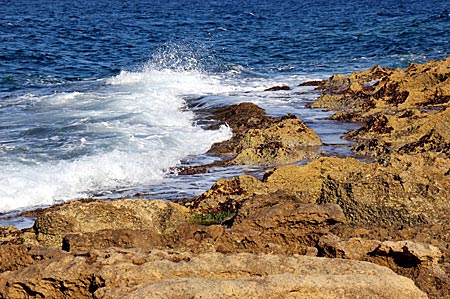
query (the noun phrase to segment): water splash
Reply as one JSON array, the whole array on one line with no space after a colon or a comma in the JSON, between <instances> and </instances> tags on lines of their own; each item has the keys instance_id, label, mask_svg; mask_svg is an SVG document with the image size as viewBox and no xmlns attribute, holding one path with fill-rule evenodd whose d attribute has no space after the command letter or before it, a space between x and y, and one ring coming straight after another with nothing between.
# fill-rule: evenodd
<instances>
[{"instance_id":1,"label":"water splash","mask_svg":"<svg viewBox=\"0 0 450 299\"><path fill-rule=\"evenodd\" d=\"M1 113L2 123L15 124L15 130L9 132L15 136L3 136L3 140L10 139L9 143L0 149L6 153L0 160L0 199L0 212L46 205L99 193L142 186L163 179L168 170L187 156L205 153L213 143L225 140L231 136L230 128L223 126L218 130L205 130L195 125L193 112L189 111L183 98L187 95L225 92L229 87L221 85L220 80L194 69L152 68L153 63L149 63L142 70L134 72L123 71L117 76L105 80L102 89L83 92L66 92L43 96L28 95L17 100L9 114Z\"/></svg>"}]
</instances>

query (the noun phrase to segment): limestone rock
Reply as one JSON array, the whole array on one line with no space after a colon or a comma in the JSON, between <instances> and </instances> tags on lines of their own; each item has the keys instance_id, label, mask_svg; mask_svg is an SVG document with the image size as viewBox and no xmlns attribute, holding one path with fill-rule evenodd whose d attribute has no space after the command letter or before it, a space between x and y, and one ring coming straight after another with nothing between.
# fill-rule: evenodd
<instances>
[{"instance_id":1,"label":"limestone rock","mask_svg":"<svg viewBox=\"0 0 450 299\"><path fill-rule=\"evenodd\" d=\"M231 139L223 142L214 144L211 148L209 152L221 155L229 155L235 153L235 148L248 130L260 128L265 128L277 120L275 117L267 116L263 109L254 104L245 102L238 104L220 108L213 110L210 119L216 122L209 127L212 129L218 128L221 124L225 123L230 126L233 132L233 135Z\"/></svg>"},{"instance_id":2,"label":"limestone rock","mask_svg":"<svg viewBox=\"0 0 450 299\"><path fill-rule=\"evenodd\" d=\"M414 280L418 287L427 292L431 298L444 298L448 297L450 290L450 279L446 267L446 263L441 263L443 256L442 252L436 247L429 244L414 242L406 240L396 241L386 241L370 240L358 237L347 239L343 239L333 234L322 236L318 244L318 250L321 256L345 258L367 261L386 266L392 269L399 274L410 278Z\"/></svg>"},{"instance_id":3,"label":"limestone rock","mask_svg":"<svg viewBox=\"0 0 450 299\"><path fill-rule=\"evenodd\" d=\"M254 177L249 175L243 175L230 179L222 179L213 184L211 188L192 201L186 204L187 206L195 208L198 211L203 212L234 211L236 208L244 199L256 194L263 194L267 192L267 189L261 181Z\"/></svg>"},{"instance_id":4,"label":"limestone rock","mask_svg":"<svg viewBox=\"0 0 450 299\"><path fill-rule=\"evenodd\" d=\"M150 229L160 234L173 230L181 223L188 220L188 209L180 205L160 200L119 200L107 201L97 200L88 202L78 201L73 201L49 210L40 215L35 222L34 229L40 244L54 247L61 248L63 236L72 233L80 233L95 232L110 229L130 229L137 230Z\"/></svg>"},{"instance_id":5,"label":"limestone rock","mask_svg":"<svg viewBox=\"0 0 450 299\"><path fill-rule=\"evenodd\" d=\"M230 227L213 243L216 250L222 252L241 252L291 254L313 254L312 250L321 234L335 224L345 222L345 217L340 207L335 204L327 204L321 205L309 203L294 193L280 191L273 193L254 196L243 202L233 217L222 224Z\"/></svg>"},{"instance_id":6,"label":"limestone rock","mask_svg":"<svg viewBox=\"0 0 450 299\"><path fill-rule=\"evenodd\" d=\"M31 265L39 263L45 260L53 259L59 257L62 253L61 251L51 248L39 247L41 246L17 245L8 244L0 246L0 273L8 271L14 271L25 268Z\"/></svg>"},{"instance_id":7,"label":"limestone rock","mask_svg":"<svg viewBox=\"0 0 450 299\"><path fill-rule=\"evenodd\" d=\"M323 256L343 258L349 259L360 260L365 260L366 256L377 249L381 242L376 240L368 240L361 238L351 238L348 240L343 240L337 236L333 234L328 234L320 238L318 245Z\"/></svg>"},{"instance_id":8,"label":"limestone rock","mask_svg":"<svg viewBox=\"0 0 450 299\"><path fill-rule=\"evenodd\" d=\"M368 240L360 238L351 238L348 240L343 240L335 235L331 234L325 236L320 239L319 246L326 256L331 256L359 260L367 260L369 256L391 256L395 257L397 264L406 267L415 266L419 264L424 265L435 265L442 257L442 252L435 246L428 244L409 241L386 241Z\"/></svg>"},{"instance_id":9,"label":"limestone rock","mask_svg":"<svg viewBox=\"0 0 450 299\"><path fill-rule=\"evenodd\" d=\"M436 247L432 245L407 241L384 241L374 250L376 254L393 255L397 257L397 259L402 259L401 263L426 264L437 264L438 260L442 257L442 252Z\"/></svg>"},{"instance_id":10,"label":"limestone rock","mask_svg":"<svg viewBox=\"0 0 450 299\"><path fill-rule=\"evenodd\" d=\"M286 91L292 89L289 86L285 85L280 85L278 86L274 86L266 89L263 91Z\"/></svg>"},{"instance_id":11,"label":"limestone rock","mask_svg":"<svg viewBox=\"0 0 450 299\"><path fill-rule=\"evenodd\" d=\"M0 244L15 243L21 243L20 238L21 234L20 230L12 226L8 226L4 227L0 226Z\"/></svg>"},{"instance_id":12,"label":"limestone rock","mask_svg":"<svg viewBox=\"0 0 450 299\"><path fill-rule=\"evenodd\" d=\"M293 193L282 191L271 194L254 195L234 207L234 211L223 218L212 218L211 215L222 215L217 212L209 211L204 218L198 217L201 213L201 209L193 210L191 220L180 224L174 230L160 233L153 229L105 229L92 232L80 232L66 233L63 238L61 249L82 255L92 249L103 249L112 247L129 248L139 248L143 250L151 250L157 248L169 248L188 249L194 252L203 252L216 251L233 253L238 252L302 253L307 254L315 244L315 240L320 236L318 232L338 223L345 223L345 217L340 207L335 204L314 204L309 202Z\"/></svg>"},{"instance_id":13,"label":"limestone rock","mask_svg":"<svg viewBox=\"0 0 450 299\"><path fill-rule=\"evenodd\" d=\"M292 163L307 158L311 158L317 155L317 151L322 143L317 134L296 117L292 116L286 116L269 127L261 129L252 129L247 132L236 147L237 156L232 160L232 164L250 164L260 165L283 164Z\"/></svg>"},{"instance_id":14,"label":"limestone rock","mask_svg":"<svg viewBox=\"0 0 450 299\"><path fill-rule=\"evenodd\" d=\"M36 239L35 233L29 228L21 230L11 226L4 227L0 226L0 245L6 245L13 244L17 245L21 244L34 245L40 245Z\"/></svg>"},{"instance_id":15,"label":"limestone rock","mask_svg":"<svg viewBox=\"0 0 450 299\"><path fill-rule=\"evenodd\" d=\"M306 228L324 226L336 223L341 223L345 222L345 217L341 208L336 204L326 204L320 205L304 202L299 198L284 192L280 192L273 194L269 194L262 196L257 196L245 201L237 212L236 218L233 225L240 225L245 224L252 227L257 230L261 230L267 234L269 230L287 228L286 232L291 229L296 230L302 228Z\"/></svg>"},{"instance_id":16,"label":"limestone rock","mask_svg":"<svg viewBox=\"0 0 450 299\"><path fill-rule=\"evenodd\" d=\"M149 250L168 246L169 242L166 241L165 234L158 233L153 229L135 230L137 229L105 229L93 232L77 232L65 234L63 238L61 248L66 251L83 254L93 249L102 249L111 247L126 248L139 248L145 250Z\"/></svg>"},{"instance_id":17,"label":"limestone rock","mask_svg":"<svg viewBox=\"0 0 450 299\"><path fill-rule=\"evenodd\" d=\"M18 270L0 273L0 297L9 298L28 298L32 297L65 298L198 298L356 298L428 298L409 279L395 274L387 268L368 263L347 260L318 258L294 255L290 256L272 255L235 254L227 255L216 253L196 255L186 252L155 251L149 252L110 249L103 251L93 251L84 256L75 256L71 254L62 254Z\"/></svg>"},{"instance_id":18,"label":"limestone rock","mask_svg":"<svg viewBox=\"0 0 450 299\"><path fill-rule=\"evenodd\" d=\"M394 224L445 223L449 221L450 201L450 178L447 173L450 169L450 160L439 156L425 154L413 156L409 155L393 157L389 166L382 166L376 163L362 162L352 158L343 159L327 157L322 157L303 166L284 166L268 171L262 181L246 176L227 180L223 180L195 200L195 207L202 207L203 211L216 211L224 207L233 212L240 203L256 194L272 193L281 190L285 190L296 193L310 203L337 203L343 210L347 221L354 224Z\"/></svg>"},{"instance_id":19,"label":"limestone rock","mask_svg":"<svg viewBox=\"0 0 450 299\"><path fill-rule=\"evenodd\" d=\"M450 58L439 61L431 61L424 64L412 64L406 69L399 69L395 70L377 67L365 71L353 73L347 76L342 75L334 76L320 84L319 88L323 93L311 107L324 108L338 111L333 118L348 121L353 121L366 123L362 128L348 133L345 137L358 142L352 149L357 153L375 157L386 156L393 152L408 153L438 152L450 157L450 138L449 133L450 117ZM375 150L382 145L390 150L384 149L380 151ZM372 149L367 149L369 143Z\"/></svg>"},{"instance_id":20,"label":"limestone rock","mask_svg":"<svg viewBox=\"0 0 450 299\"><path fill-rule=\"evenodd\" d=\"M228 156L233 156L234 159L225 164L247 164L264 165L285 164L292 163L307 158L311 158L317 156L317 151L322 143L318 135L303 122L295 116L291 115L286 115L280 118L272 117L265 115L265 111L253 104L249 103L242 103L214 110L211 118L227 124L233 129L233 137L227 141L213 145L210 151L217 154Z\"/></svg>"}]
</instances>

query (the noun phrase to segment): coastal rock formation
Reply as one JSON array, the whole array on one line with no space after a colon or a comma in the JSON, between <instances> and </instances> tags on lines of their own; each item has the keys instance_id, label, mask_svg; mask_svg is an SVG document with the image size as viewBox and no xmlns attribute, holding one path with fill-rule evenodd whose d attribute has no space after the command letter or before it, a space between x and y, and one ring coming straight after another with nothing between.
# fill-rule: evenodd
<instances>
[{"instance_id":1,"label":"coastal rock formation","mask_svg":"<svg viewBox=\"0 0 450 299\"><path fill-rule=\"evenodd\" d=\"M323 95L310 107L317 108L324 108L338 111L332 118L347 121L361 122L365 124L362 128L348 133L345 137L356 142L353 149L356 153L388 160L390 153L409 153L438 152L450 157L450 110L449 106L450 94L450 58L439 61L431 61L424 64L411 64L407 69L396 69L382 68L378 66L368 70L353 73L347 76L341 75L334 75L328 80L318 83Z\"/></svg>"},{"instance_id":2,"label":"coastal rock formation","mask_svg":"<svg viewBox=\"0 0 450 299\"><path fill-rule=\"evenodd\" d=\"M292 115L287 115L267 128L261 129L250 129L243 137L235 149L237 156L229 163L234 164L243 164L250 165L254 164L261 165L286 164L295 162L307 158L317 157L317 152L322 142L316 133L296 117Z\"/></svg>"},{"instance_id":3,"label":"coastal rock formation","mask_svg":"<svg viewBox=\"0 0 450 299\"><path fill-rule=\"evenodd\" d=\"M284 91L292 89L289 86L285 85L281 85L279 86L274 86L266 89L263 91Z\"/></svg>"},{"instance_id":4,"label":"coastal rock formation","mask_svg":"<svg viewBox=\"0 0 450 299\"><path fill-rule=\"evenodd\" d=\"M60 257L74 256L76 261L85 259L87 264L94 264L99 255L107 256L113 248L120 248L121 252L139 252L138 256L129 258L136 267L146 263L145 253L171 248L175 252L192 252L188 255L221 252L227 256L239 253L292 255L297 254L367 261L389 267L399 274L413 279L418 286L429 294L431 298L443 298L450 293L448 274L450 269L449 250L448 246L450 239L448 232L449 226L429 225L418 224L413 226L389 226L381 224L365 226L352 224L348 226L345 213L338 204L313 204L296 192L278 191L279 192L251 196L242 202L235 212L215 224L211 222L205 223L193 211L189 221L180 221L175 230L139 229L102 229L100 223L96 222L95 208L87 226L93 227L98 224L99 229L91 232L75 232L72 228L63 236L62 249L71 253L68 255L60 250L43 247L38 247L5 240L0 248L1 259L0 266L1 272L12 271L6 280L22 279L27 276L21 271L36 275L35 267L42 267L42 262L47 261L52 272L59 267L49 265L53 263L61 264ZM55 282L45 287L48 292L58 292L68 287L94 289L108 279L95 272L90 272L86 275L78 274L84 271L74 266L78 275L68 271L64 280L56 274L48 273L46 277L56 275L58 279L43 279L43 283ZM69 204L63 204L59 209L73 209ZM34 280L30 280L31 286L40 285ZM119 219L114 225L119 227L123 225ZM90 204L85 202L78 202L79 206ZM25 282L17 284L28 287ZM212 269L217 266L210 263ZM122 275L119 271L117 279ZM10 291L10 283L6 289ZM129 223L125 220L124 227Z\"/></svg>"},{"instance_id":5,"label":"coastal rock formation","mask_svg":"<svg viewBox=\"0 0 450 299\"><path fill-rule=\"evenodd\" d=\"M383 166L376 163L361 162L352 158L345 159L322 157L303 166L284 166L267 171L262 181L248 175L220 181L204 194L183 206L178 204L159 201L124 200L108 201L73 201L42 212L34 227L37 242L43 245L61 248L75 256L90 257L93 249L102 251L114 248L147 252L169 248L182 252L186 251L198 254L217 252L228 254L244 253L261 254L297 254L367 261L389 267L397 273L413 279L418 286L433 298L441 298L450 295L449 227L448 160L435 155L406 156L391 160L392 166ZM55 251L47 253L33 249L33 258L27 259L2 258L5 269L22 269L46 259L54 259ZM20 253L26 258L31 243L14 230L13 237L2 242L3 256L8 256L11 246L26 246ZM90 285L92 281L104 281L88 275L80 278L76 284ZM13 272L21 277L22 273Z\"/></svg>"},{"instance_id":6,"label":"coastal rock formation","mask_svg":"<svg viewBox=\"0 0 450 299\"><path fill-rule=\"evenodd\" d=\"M22 232L18 229L12 226L2 227L0 225L0 244L5 243L21 242L19 240L22 234Z\"/></svg>"},{"instance_id":7,"label":"coastal rock formation","mask_svg":"<svg viewBox=\"0 0 450 299\"><path fill-rule=\"evenodd\" d=\"M348 222L354 224L388 224L395 225L399 224L438 223L448 223L450 219L450 177L446 174L450 168L450 160L434 155L421 155L413 156L407 155L394 158L389 166L383 166L376 163L361 162L353 158L339 159L341 158L322 157L303 166L296 165L280 167L267 171L262 182L246 175L227 180L220 180L208 191L193 201L192 206L202 211L234 210L244 200L250 196L265 193L275 192L279 190L287 190L295 193L306 202L315 203L336 203L342 208Z\"/></svg>"},{"instance_id":8,"label":"coastal rock formation","mask_svg":"<svg viewBox=\"0 0 450 299\"><path fill-rule=\"evenodd\" d=\"M364 260L387 266L402 275L412 278L422 290L426 290L431 298L445 298L450 295L450 236L448 232L450 228L450 180L449 176L450 160L438 154L393 155L388 165L362 162L350 157L346 159L323 157L302 166L282 166L266 172L262 181L247 175L219 181L209 190L187 205L204 214L228 212L232 216L222 224L233 226L214 243L216 250L224 252L248 251L253 252L299 253L303 254ZM331 238L330 231L340 236L338 240ZM438 244L438 249L428 244ZM391 244L385 240L396 241Z\"/></svg>"},{"instance_id":9,"label":"coastal rock formation","mask_svg":"<svg viewBox=\"0 0 450 299\"><path fill-rule=\"evenodd\" d=\"M264 172L262 178L246 175L220 180L200 196L175 203L138 200L78 200L40 211L33 229L0 228L0 297L13 298L45 297L115 298L120 297L143 298L217 297L238 298L325 298L367 297L372 298L426 298L407 278L412 279L417 287L431 298L450 298L450 183L449 134L450 58L400 70L377 67L348 75L336 75L325 81L315 83L324 94L311 106L337 110L334 119L362 122L361 128L347 133L345 137L355 141L353 152L376 158L372 163L354 158L317 157L313 145L320 145L320 139L299 119L289 114L281 118L268 117L261 108L247 102L212 111L211 118L217 120L211 127L227 122L233 129L233 139L213 146L211 152L229 159L220 165L249 164L279 165ZM315 158L303 166L289 164L305 158Z\"/></svg>"},{"instance_id":10,"label":"coastal rock formation","mask_svg":"<svg viewBox=\"0 0 450 299\"><path fill-rule=\"evenodd\" d=\"M432 245L423 243L417 243L409 241L385 241L369 240L361 238L351 238L348 240L343 240L337 236L332 234L328 234L321 238L319 242L319 246L326 256L360 260L365 260L376 257L394 258L396 263L400 264L404 267L413 267L419 264L427 266L432 265L437 265L443 254L438 248Z\"/></svg>"},{"instance_id":11,"label":"coastal rock formation","mask_svg":"<svg viewBox=\"0 0 450 299\"><path fill-rule=\"evenodd\" d=\"M294 115L286 115L280 118L271 117L266 115L264 110L251 103L243 103L215 110L212 117L218 121L227 123L233 129L233 136L231 140L216 144L211 148L210 152L222 155L228 155L234 158L226 163L228 165L239 164L271 165L292 163L307 158L317 157L319 148L322 143L318 135L303 122Z\"/></svg>"},{"instance_id":12,"label":"coastal rock formation","mask_svg":"<svg viewBox=\"0 0 450 299\"><path fill-rule=\"evenodd\" d=\"M90 209L92 218L84 219L83 226L77 226L77 218L67 217L66 226L52 225L53 221L48 221L46 226L35 225L36 238L40 245L50 246L72 252L85 253L92 249L105 249L110 247L131 248L140 248L144 250L151 250L155 248L175 248L197 252L219 251L224 252L250 252L259 253L264 252L291 253L305 253L313 247L320 236L317 232L338 223L346 222L342 209L336 204L315 204L306 202L292 193L281 191L276 193L250 197L235 207L234 214L223 210L219 212L202 213L198 210L193 210L187 218L185 213L177 214L173 213L171 217L162 221L145 222L144 217L141 225L133 227L128 218L117 217L113 224L105 223L101 216L105 208L98 209L98 201L96 206L81 202L74 202L60 206L58 210L45 212L37 219L36 224L46 219L58 219L64 215L70 215L75 207L85 210ZM132 206L137 201L123 200L122 205ZM11 242L5 241L4 244L30 244L30 242ZM185 207L172 204L175 210L185 210ZM48 236L49 231L53 231L53 235ZM108 205L108 200L101 204ZM99 212L101 217L95 217ZM213 218L214 215L223 215L217 217ZM299 242L302 237L304 241ZM170 221L170 225L165 222Z\"/></svg>"},{"instance_id":13,"label":"coastal rock formation","mask_svg":"<svg viewBox=\"0 0 450 299\"><path fill-rule=\"evenodd\" d=\"M448 267L448 262L442 262L446 254L448 260L448 252L443 253L435 246L429 244L406 241L381 241L355 237L347 239L339 237L333 234L324 235L320 240L317 248L322 256L343 258L366 261L389 267L397 273L410 278L414 280L417 286L428 293L431 298L447 298L449 295L450 281ZM445 248L448 244L448 240L442 244ZM434 233L430 229L429 233ZM422 228L415 228L419 230Z\"/></svg>"},{"instance_id":14,"label":"coastal rock formation","mask_svg":"<svg viewBox=\"0 0 450 299\"><path fill-rule=\"evenodd\" d=\"M387 268L364 262L293 255L289 256L260 254L234 254L208 253L197 255L187 252L162 251L156 250L148 252L112 248L104 251L94 250L83 256L79 256L68 253L48 254L42 252L42 259L35 263L13 271L1 272L0 277L0 297L13 299L34 297L63 298L67 297L76 298L218 298L335 298L358 298L428 298L425 294L417 288L411 280L396 274ZM8 253L9 258L32 255L34 249L23 250L20 246L10 246Z\"/></svg>"},{"instance_id":15,"label":"coastal rock formation","mask_svg":"<svg viewBox=\"0 0 450 299\"><path fill-rule=\"evenodd\" d=\"M215 122L208 127L212 129L217 129L224 123L228 124L231 128L233 132L233 135L230 140L218 143L212 145L210 152L220 155L231 155L235 152L234 150L247 131L251 129L265 128L274 123L277 119L266 114L265 110L254 104L245 102L238 104L220 108L213 110L209 118Z\"/></svg>"},{"instance_id":16,"label":"coastal rock formation","mask_svg":"<svg viewBox=\"0 0 450 299\"><path fill-rule=\"evenodd\" d=\"M146 201L148 200L130 200L120 200L104 201L100 200L84 201L73 201L63 205L57 206L47 211L38 217L33 228L36 234L37 239L41 245L61 248L64 235L72 233L84 233L95 232L105 230L150 230L156 234L160 234L172 231L181 223L188 219L188 209L182 206L169 202L158 200Z\"/></svg>"}]
</instances>

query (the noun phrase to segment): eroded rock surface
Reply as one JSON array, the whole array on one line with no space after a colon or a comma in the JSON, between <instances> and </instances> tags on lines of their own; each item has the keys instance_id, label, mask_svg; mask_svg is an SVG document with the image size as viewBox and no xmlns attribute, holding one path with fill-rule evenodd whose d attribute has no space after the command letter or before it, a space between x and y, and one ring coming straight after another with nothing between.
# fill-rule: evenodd
<instances>
[{"instance_id":1,"label":"eroded rock surface","mask_svg":"<svg viewBox=\"0 0 450 299\"><path fill-rule=\"evenodd\" d=\"M242 164L271 165L292 163L307 158L317 157L319 148L322 143L318 135L303 122L294 115L286 115L280 118L271 117L266 115L264 110L253 104L249 103L242 103L240 104L222 108L215 110L212 117L222 123L227 123L233 129L233 137L227 141L213 145L210 152L231 157L233 158L224 165Z\"/></svg>"},{"instance_id":2,"label":"eroded rock surface","mask_svg":"<svg viewBox=\"0 0 450 299\"><path fill-rule=\"evenodd\" d=\"M342 208L349 223L356 224L395 224L446 223L450 222L450 177L446 174L450 168L450 160L442 157L431 155L408 156L397 156L389 166L383 166L376 163L361 162L352 158L341 159L339 158L323 157L313 161L304 166L286 166L267 171L264 180L260 181L249 176L242 176L227 180L221 180L192 203L194 207L203 211L232 210L249 196L285 190L293 191L306 202L315 203L336 203Z\"/></svg>"},{"instance_id":3,"label":"eroded rock surface","mask_svg":"<svg viewBox=\"0 0 450 299\"><path fill-rule=\"evenodd\" d=\"M345 137L357 141L353 149L356 153L388 160L390 153L412 153L435 152L443 154L450 158L450 111L449 107L450 93L450 58L439 61L433 61L423 64L412 64L406 69L393 69L377 67L365 71L353 73L347 76L341 75L332 76L329 80L319 83L319 88L324 94L311 106L317 108L324 108L338 111L332 118L340 120L362 122L366 124L358 130L349 132Z\"/></svg>"},{"instance_id":4,"label":"eroded rock surface","mask_svg":"<svg viewBox=\"0 0 450 299\"><path fill-rule=\"evenodd\" d=\"M207 253L198 255L186 252L160 251L145 252L136 250L107 249L109 250L95 250L84 256L78 256L68 253L61 253L18 270L0 273L0 296L6 298L30 298L34 297L63 298L214 298L351 298L359 297L363 298L428 298L425 294L417 288L411 280L396 274L387 268L369 263L338 259L328 259L295 255L287 256L260 254L235 254ZM11 246L10 253L23 255L23 251L17 246Z\"/></svg>"},{"instance_id":5,"label":"eroded rock surface","mask_svg":"<svg viewBox=\"0 0 450 299\"><path fill-rule=\"evenodd\" d=\"M35 223L34 228L38 241L43 245L52 247L61 248L64 235L72 233L87 233L105 230L150 230L157 234L173 231L177 226L188 218L188 209L182 206L172 203L160 200L130 200L115 200L111 201L97 200L87 202L81 201L73 201L63 205L58 206L49 210L38 217Z\"/></svg>"},{"instance_id":6,"label":"eroded rock surface","mask_svg":"<svg viewBox=\"0 0 450 299\"><path fill-rule=\"evenodd\" d=\"M295 116L287 115L267 128L261 129L250 129L243 137L235 149L237 156L230 162L231 164L262 165L284 164L291 163L307 158L317 157L317 152L322 143L317 134L304 123Z\"/></svg>"},{"instance_id":7,"label":"eroded rock surface","mask_svg":"<svg viewBox=\"0 0 450 299\"><path fill-rule=\"evenodd\" d=\"M150 205L137 200L80 202L71 202L45 212L38 219L34 228L40 244L56 246L77 255L87 255L92 249L103 250L113 247L146 250L172 248L176 250L194 252L198 254L210 252L268 254L298 254L368 261L389 267L398 273L412 279L434 299L450 295L449 266L449 197L448 160L435 154L401 156L391 159L391 165L384 166L374 162L369 163L350 158L346 159L323 157L302 166L295 165L279 167L266 172L263 181L248 175L219 181L208 191L185 206L157 201ZM51 236L58 236L59 243L48 243L47 237L51 231ZM115 212L124 213L124 217L113 217ZM78 224L80 218L84 224Z\"/></svg>"}]
</instances>

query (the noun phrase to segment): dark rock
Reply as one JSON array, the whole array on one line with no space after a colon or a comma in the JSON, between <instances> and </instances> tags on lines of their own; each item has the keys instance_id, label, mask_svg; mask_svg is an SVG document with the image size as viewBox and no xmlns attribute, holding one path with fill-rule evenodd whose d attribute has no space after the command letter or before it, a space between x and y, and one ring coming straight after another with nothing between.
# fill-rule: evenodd
<instances>
[{"instance_id":1,"label":"dark rock","mask_svg":"<svg viewBox=\"0 0 450 299\"><path fill-rule=\"evenodd\" d=\"M298 86L319 86L325 81L321 80L310 80L312 81L308 81L300 83Z\"/></svg>"},{"instance_id":2,"label":"dark rock","mask_svg":"<svg viewBox=\"0 0 450 299\"><path fill-rule=\"evenodd\" d=\"M291 89L289 86L284 85L282 86L276 86L269 88L268 88L263 91L287 91Z\"/></svg>"}]
</instances>

